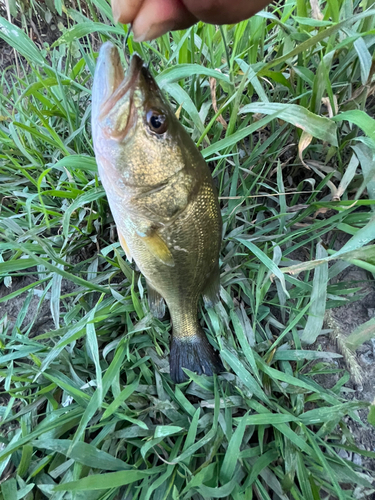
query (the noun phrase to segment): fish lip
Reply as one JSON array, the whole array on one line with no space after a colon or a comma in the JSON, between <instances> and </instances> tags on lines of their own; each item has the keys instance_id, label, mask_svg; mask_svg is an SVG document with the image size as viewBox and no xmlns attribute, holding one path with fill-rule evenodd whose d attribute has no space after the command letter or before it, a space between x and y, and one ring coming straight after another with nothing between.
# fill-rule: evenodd
<instances>
[{"instance_id":1,"label":"fish lip","mask_svg":"<svg viewBox=\"0 0 375 500\"><path fill-rule=\"evenodd\" d=\"M144 62L142 58L137 54L139 53L134 52L131 59L129 70L129 76L133 75L135 73L139 74L139 73L144 66Z\"/></svg>"},{"instance_id":2,"label":"fish lip","mask_svg":"<svg viewBox=\"0 0 375 500\"><path fill-rule=\"evenodd\" d=\"M145 68L144 63L141 57L136 53L134 53L131 60L129 67L124 79L120 84L102 105L101 107L101 111L99 116L99 120L103 119L113 108L119 100L123 98L130 91L130 100L131 102L134 91L135 86L139 78L143 68ZM119 60L117 64L122 64ZM129 112L129 117L133 113Z\"/></svg>"}]
</instances>

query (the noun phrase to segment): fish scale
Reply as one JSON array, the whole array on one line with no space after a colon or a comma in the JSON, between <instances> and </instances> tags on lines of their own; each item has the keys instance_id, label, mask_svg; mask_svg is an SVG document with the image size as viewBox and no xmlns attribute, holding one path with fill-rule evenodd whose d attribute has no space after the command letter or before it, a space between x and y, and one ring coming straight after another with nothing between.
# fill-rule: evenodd
<instances>
[{"instance_id":1,"label":"fish scale","mask_svg":"<svg viewBox=\"0 0 375 500\"><path fill-rule=\"evenodd\" d=\"M189 135L179 121L148 70L138 55L133 55L126 77L123 73L117 48L108 41L101 48L94 77L92 109L92 128L94 148L99 172L117 228L120 242L128 259L133 259L146 279L150 309L158 318L164 314L164 300L169 310L173 326L170 353L170 371L172 380L178 383L186 380L185 368L197 373L209 375L224 370L220 358L209 342L198 320L198 302L203 295L207 305L212 305L219 296L219 258L222 225L218 199L209 168Z\"/></svg>"}]
</instances>

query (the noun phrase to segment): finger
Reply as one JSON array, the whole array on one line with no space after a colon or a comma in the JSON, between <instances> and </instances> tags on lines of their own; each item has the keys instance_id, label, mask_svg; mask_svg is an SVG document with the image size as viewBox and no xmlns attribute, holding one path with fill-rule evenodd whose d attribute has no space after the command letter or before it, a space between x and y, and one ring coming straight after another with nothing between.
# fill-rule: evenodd
<instances>
[{"instance_id":1,"label":"finger","mask_svg":"<svg viewBox=\"0 0 375 500\"><path fill-rule=\"evenodd\" d=\"M144 0L112 0L112 10L115 23L116 22L120 22L124 24L132 23L133 22L141 7Z\"/></svg>"},{"instance_id":2,"label":"finger","mask_svg":"<svg viewBox=\"0 0 375 500\"><path fill-rule=\"evenodd\" d=\"M153 39L175 29L184 29L194 24L197 20L194 15L189 12L181 1L177 0L144 0L140 9L133 23L132 27L134 35L134 40L139 42Z\"/></svg>"},{"instance_id":3,"label":"finger","mask_svg":"<svg viewBox=\"0 0 375 500\"><path fill-rule=\"evenodd\" d=\"M182 0L183 3L188 11L198 19L211 24L231 24L239 22L249 18L255 14L268 4L271 3L270 0Z\"/></svg>"}]
</instances>

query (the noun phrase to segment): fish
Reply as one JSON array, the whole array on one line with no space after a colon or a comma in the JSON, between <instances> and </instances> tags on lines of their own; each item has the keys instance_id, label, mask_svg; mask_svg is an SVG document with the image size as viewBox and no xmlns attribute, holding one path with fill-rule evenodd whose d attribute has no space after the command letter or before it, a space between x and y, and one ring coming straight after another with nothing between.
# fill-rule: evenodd
<instances>
[{"instance_id":1,"label":"fish","mask_svg":"<svg viewBox=\"0 0 375 500\"><path fill-rule=\"evenodd\" d=\"M221 243L222 223L218 195L208 166L192 139L181 123L139 54L133 54L125 77L118 48L109 41L101 46L96 66L92 90L92 138L98 170L116 226L120 243L129 261L134 261L146 280L150 310L154 316L161 319L165 316L165 304L169 310L172 326L172 333L169 353L170 375L173 382L180 383L188 379L183 367L200 375L211 376L224 370L219 354L209 342L198 320L198 306L202 296L206 306L211 307L218 301L220 285L219 258Z\"/></svg>"}]
</instances>

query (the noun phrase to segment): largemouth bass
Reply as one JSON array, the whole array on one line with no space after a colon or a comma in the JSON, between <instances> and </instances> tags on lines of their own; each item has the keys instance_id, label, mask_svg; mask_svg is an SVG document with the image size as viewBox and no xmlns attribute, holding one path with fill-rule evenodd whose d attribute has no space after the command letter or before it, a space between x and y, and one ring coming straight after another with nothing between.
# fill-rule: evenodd
<instances>
[{"instance_id":1,"label":"largemouth bass","mask_svg":"<svg viewBox=\"0 0 375 500\"><path fill-rule=\"evenodd\" d=\"M160 318L164 316L165 302L169 308L173 329L170 351L170 372L172 380L178 383L186 380L184 367L196 373L211 375L224 369L222 364L198 322L198 302L202 294L206 304L211 305L217 300L219 291L219 256L222 226L218 198L208 166L188 134L180 123L152 76L138 55L133 56L125 79L117 48L108 42L101 47L94 77L92 104L92 130L94 147L101 181L104 187L116 225L120 242L129 260L133 259L146 279L150 308L153 314Z\"/></svg>"}]
</instances>

